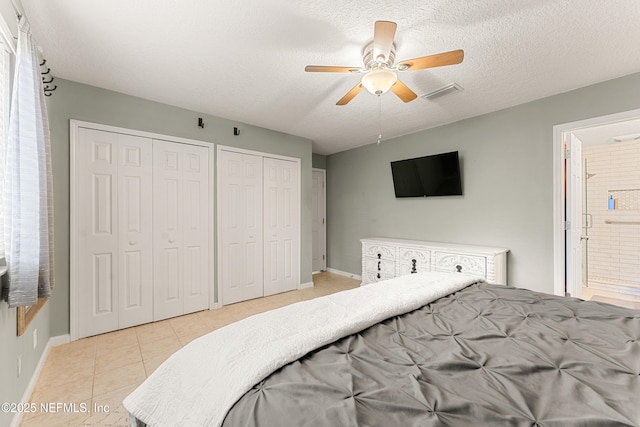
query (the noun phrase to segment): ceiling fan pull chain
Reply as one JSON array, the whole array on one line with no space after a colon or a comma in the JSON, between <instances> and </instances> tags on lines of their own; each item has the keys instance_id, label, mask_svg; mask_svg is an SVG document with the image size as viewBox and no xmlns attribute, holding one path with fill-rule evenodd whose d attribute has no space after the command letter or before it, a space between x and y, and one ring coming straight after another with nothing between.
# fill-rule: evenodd
<instances>
[{"instance_id":1,"label":"ceiling fan pull chain","mask_svg":"<svg viewBox=\"0 0 640 427\"><path fill-rule=\"evenodd\" d=\"M378 99L379 108L378 111L378 117L379 133L377 142L378 146L381 142L382 138L382 132L381 113L381 95L377 95Z\"/></svg>"}]
</instances>

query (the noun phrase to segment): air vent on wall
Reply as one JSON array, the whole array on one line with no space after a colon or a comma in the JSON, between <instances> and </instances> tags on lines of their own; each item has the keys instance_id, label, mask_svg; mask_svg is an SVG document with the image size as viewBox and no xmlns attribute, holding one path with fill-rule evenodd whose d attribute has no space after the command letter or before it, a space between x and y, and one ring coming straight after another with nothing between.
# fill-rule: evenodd
<instances>
[{"instance_id":1,"label":"air vent on wall","mask_svg":"<svg viewBox=\"0 0 640 427\"><path fill-rule=\"evenodd\" d=\"M423 95L422 96L425 100L430 101L437 98L441 97L445 95L463 90L461 86L456 83L452 83L443 87Z\"/></svg>"}]
</instances>

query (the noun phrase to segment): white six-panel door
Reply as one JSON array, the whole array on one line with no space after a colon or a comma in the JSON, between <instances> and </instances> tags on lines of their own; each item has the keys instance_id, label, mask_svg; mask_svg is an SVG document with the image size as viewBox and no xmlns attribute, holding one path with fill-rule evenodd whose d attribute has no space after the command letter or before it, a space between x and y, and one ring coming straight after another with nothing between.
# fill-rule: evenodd
<instances>
[{"instance_id":1,"label":"white six-panel door","mask_svg":"<svg viewBox=\"0 0 640 427\"><path fill-rule=\"evenodd\" d=\"M82 128L77 153L77 170L78 190L83 198L83 209L78 218L78 261L79 337L85 337L152 320L152 296L151 235L150 222L144 218L150 216L151 174L151 140L144 138Z\"/></svg>"},{"instance_id":2,"label":"white six-panel door","mask_svg":"<svg viewBox=\"0 0 640 427\"><path fill-rule=\"evenodd\" d=\"M221 263L222 301L224 305L263 296L263 196L262 177L263 173L262 156L219 150L219 200L220 242L219 251Z\"/></svg>"},{"instance_id":3,"label":"white six-panel door","mask_svg":"<svg viewBox=\"0 0 640 427\"><path fill-rule=\"evenodd\" d=\"M153 164L154 182L153 186L154 260L154 321L208 308L209 282L208 208L209 198L209 163L208 149L204 147L159 140L153 140Z\"/></svg>"},{"instance_id":4,"label":"white six-panel door","mask_svg":"<svg viewBox=\"0 0 640 427\"><path fill-rule=\"evenodd\" d=\"M140 136L130 135L107 126L96 125L101 129L79 126L72 122L72 214L71 235L73 260L72 264L71 300L72 340L209 308L209 297L213 267L211 261L211 201L210 190L212 165L209 146L204 144L158 140L136 131Z\"/></svg>"},{"instance_id":5,"label":"white six-panel door","mask_svg":"<svg viewBox=\"0 0 640 427\"><path fill-rule=\"evenodd\" d=\"M153 315L153 271L152 224L149 220L152 215L152 172L151 168L152 154L151 140L145 138L119 134L118 195L119 264L118 268L119 294L119 329L150 322Z\"/></svg>"},{"instance_id":6,"label":"white six-panel door","mask_svg":"<svg viewBox=\"0 0 640 427\"><path fill-rule=\"evenodd\" d=\"M297 289L299 281L299 188L298 166L296 162L266 157L263 162L264 168L264 213L265 237L264 290L265 296Z\"/></svg>"},{"instance_id":7,"label":"white six-panel door","mask_svg":"<svg viewBox=\"0 0 640 427\"><path fill-rule=\"evenodd\" d=\"M218 232L219 286L222 296L221 300L224 305L245 300L297 289L299 285L300 239L300 163L294 159L277 158L261 153L224 147L218 147Z\"/></svg>"},{"instance_id":8,"label":"white six-panel door","mask_svg":"<svg viewBox=\"0 0 640 427\"><path fill-rule=\"evenodd\" d=\"M184 197L183 201L185 210L183 234L184 240L185 261L184 268L184 314L202 310L209 308L210 271L212 271L209 242L209 209L210 201L209 174L211 170L209 166L209 148L183 144L184 148L183 176L184 182Z\"/></svg>"}]
</instances>

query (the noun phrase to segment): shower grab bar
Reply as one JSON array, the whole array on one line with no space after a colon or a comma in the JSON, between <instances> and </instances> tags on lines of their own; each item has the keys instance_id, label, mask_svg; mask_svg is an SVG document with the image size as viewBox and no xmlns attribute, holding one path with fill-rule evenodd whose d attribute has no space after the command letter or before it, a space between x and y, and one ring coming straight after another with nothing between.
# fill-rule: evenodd
<instances>
[{"instance_id":1,"label":"shower grab bar","mask_svg":"<svg viewBox=\"0 0 640 427\"><path fill-rule=\"evenodd\" d=\"M608 220L603 221L607 224L616 224L635 225L640 225L640 221L622 221Z\"/></svg>"}]
</instances>

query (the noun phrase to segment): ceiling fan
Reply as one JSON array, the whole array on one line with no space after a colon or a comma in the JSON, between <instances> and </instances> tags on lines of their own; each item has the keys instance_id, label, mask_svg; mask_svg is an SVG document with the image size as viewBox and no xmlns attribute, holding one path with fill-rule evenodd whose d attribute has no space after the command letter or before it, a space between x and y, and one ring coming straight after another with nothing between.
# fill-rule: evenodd
<instances>
[{"instance_id":1,"label":"ceiling fan","mask_svg":"<svg viewBox=\"0 0 640 427\"><path fill-rule=\"evenodd\" d=\"M321 66L309 65L305 67L305 72L365 73L360 82L341 98L336 105L345 105L365 88L372 94L381 95L390 90L406 103L414 100L418 95L397 78L396 71L412 71L461 63L465 54L462 49L401 61L394 65L395 55L395 47L394 40L397 24L390 21L376 21L374 28L374 41L365 47L363 55L364 67Z\"/></svg>"}]
</instances>

